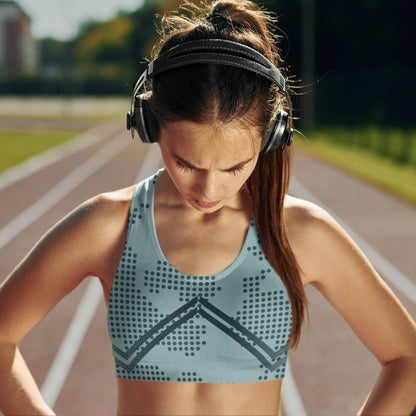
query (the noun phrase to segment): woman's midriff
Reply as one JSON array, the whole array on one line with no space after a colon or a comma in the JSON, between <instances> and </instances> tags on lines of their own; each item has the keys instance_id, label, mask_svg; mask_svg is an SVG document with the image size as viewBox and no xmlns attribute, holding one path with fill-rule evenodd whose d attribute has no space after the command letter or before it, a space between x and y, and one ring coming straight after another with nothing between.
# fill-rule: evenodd
<instances>
[{"instance_id":1,"label":"woman's midriff","mask_svg":"<svg viewBox=\"0 0 416 416\"><path fill-rule=\"evenodd\" d=\"M118 406L117 415L122 416L132 415L163 416L208 415L213 416L218 415L270 415L277 416L280 402L280 394L282 379L255 383L233 384L192 383L172 382L137 381L127 380L118 378Z\"/></svg>"}]
</instances>

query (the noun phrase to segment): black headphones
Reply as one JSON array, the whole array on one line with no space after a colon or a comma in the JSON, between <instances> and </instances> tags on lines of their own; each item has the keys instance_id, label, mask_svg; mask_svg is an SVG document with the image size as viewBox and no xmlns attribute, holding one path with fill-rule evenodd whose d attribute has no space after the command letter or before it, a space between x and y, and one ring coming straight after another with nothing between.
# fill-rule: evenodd
<instances>
[{"instance_id":1,"label":"black headphones","mask_svg":"<svg viewBox=\"0 0 416 416\"><path fill-rule=\"evenodd\" d=\"M191 64L206 63L226 65L254 72L262 76L277 85L280 93L285 94L285 80L277 68L263 55L254 49L241 43L222 39L207 39L185 42L175 46L163 53L149 63L146 69L139 78L134 87L130 110L127 114L127 129L130 130L133 138L135 129L143 143L153 143L158 140L151 137L149 127L152 114L144 95L138 93L149 78L159 73ZM293 139L293 129L287 127L289 115L286 111L279 110L272 127L261 152L272 153L280 146L290 146Z\"/></svg>"}]
</instances>

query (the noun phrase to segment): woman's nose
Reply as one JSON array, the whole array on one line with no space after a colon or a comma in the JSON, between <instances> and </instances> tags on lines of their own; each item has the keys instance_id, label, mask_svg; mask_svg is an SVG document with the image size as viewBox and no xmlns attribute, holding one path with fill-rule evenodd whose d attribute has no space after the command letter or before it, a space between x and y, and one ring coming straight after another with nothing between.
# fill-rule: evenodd
<instances>
[{"instance_id":1,"label":"woman's nose","mask_svg":"<svg viewBox=\"0 0 416 416\"><path fill-rule=\"evenodd\" d=\"M216 173L211 171L201 172L198 182L198 191L203 198L207 201L215 201L218 193L218 189L219 185L218 181L218 177Z\"/></svg>"}]
</instances>

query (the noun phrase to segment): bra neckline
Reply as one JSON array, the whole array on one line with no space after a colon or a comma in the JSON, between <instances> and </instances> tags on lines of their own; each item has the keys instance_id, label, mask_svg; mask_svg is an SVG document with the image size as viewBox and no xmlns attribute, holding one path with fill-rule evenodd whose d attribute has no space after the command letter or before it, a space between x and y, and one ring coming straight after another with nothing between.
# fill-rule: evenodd
<instances>
[{"instance_id":1,"label":"bra neckline","mask_svg":"<svg viewBox=\"0 0 416 416\"><path fill-rule=\"evenodd\" d=\"M217 273L201 276L189 275L178 270L169 262L164 254L159 242L155 223L154 210L155 189L157 180L160 174L165 169L161 168L156 174L153 181L151 181L149 208L151 214L149 223L151 240L155 250L162 261L177 273L183 276L191 278L196 277L201 279L206 279L212 277L214 277L218 280L225 278L233 272L244 260L247 254L249 245L250 245L249 238L254 221L254 215L253 215L245 236L243 244L237 257L224 269Z\"/></svg>"}]
</instances>

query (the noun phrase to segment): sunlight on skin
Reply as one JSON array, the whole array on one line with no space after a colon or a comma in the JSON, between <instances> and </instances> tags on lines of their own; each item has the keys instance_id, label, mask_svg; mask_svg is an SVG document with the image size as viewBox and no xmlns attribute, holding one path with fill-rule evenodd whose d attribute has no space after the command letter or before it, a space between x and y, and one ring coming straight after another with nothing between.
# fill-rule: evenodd
<instances>
[{"instance_id":1,"label":"sunlight on skin","mask_svg":"<svg viewBox=\"0 0 416 416\"><path fill-rule=\"evenodd\" d=\"M241 126L237 121L219 125L214 125L210 123L197 123L189 121L174 121L166 124L161 130L159 144L165 165L176 188L180 195L186 203L195 208L204 212L213 212L225 206L236 208L240 206L240 191L256 166L261 144L260 136L255 137L250 130Z\"/></svg>"}]
</instances>

